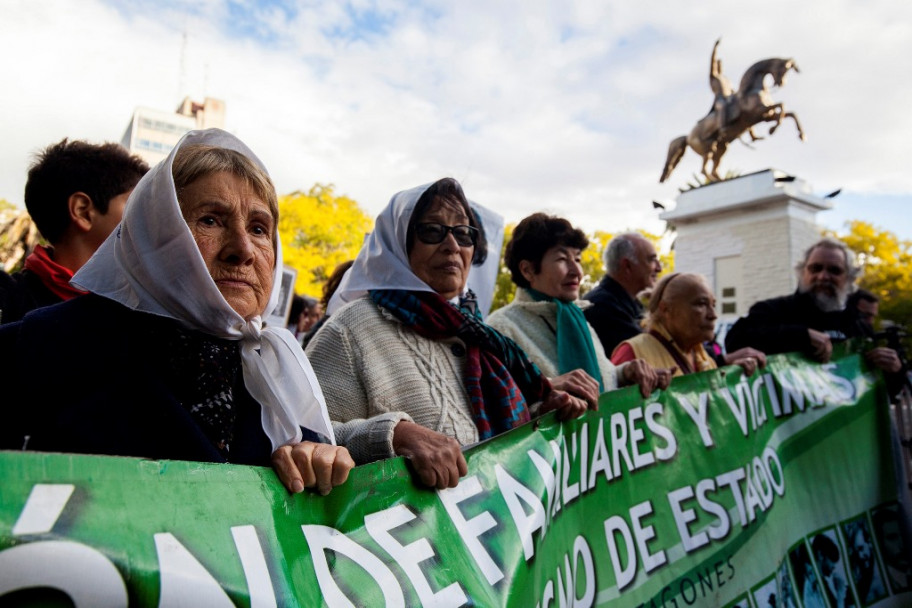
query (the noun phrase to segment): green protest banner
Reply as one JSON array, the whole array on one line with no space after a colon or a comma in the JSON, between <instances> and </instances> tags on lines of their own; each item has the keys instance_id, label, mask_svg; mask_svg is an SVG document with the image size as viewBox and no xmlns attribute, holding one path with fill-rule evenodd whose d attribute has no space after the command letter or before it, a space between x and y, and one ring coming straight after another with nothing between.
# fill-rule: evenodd
<instances>
[{"instance_id":1,"label":"green protest banner","mask_svg":"<svg viewBox=\"0 0 912 608\"><path fill-rule=\"evenodd\" d=\"M287 494L270 469L173 461L0 451L0 603L69 602L78 606L501 606L544 607L597 606L682 608L692 606L907 606L912 604L909 549L899 531L907 519L897 500L885 389L879 377L865 368L860 354L848 352L824 366L793 356L773 356L766 370L747 378L736 368L686 376L644 401L633 388L603 394L599 411L565 423L549 415L467 451L469 471L456 488L439 492L415 486L404 459L394 459L356 468L347 483L326 496Z\"/></svg>"}]
</instances>

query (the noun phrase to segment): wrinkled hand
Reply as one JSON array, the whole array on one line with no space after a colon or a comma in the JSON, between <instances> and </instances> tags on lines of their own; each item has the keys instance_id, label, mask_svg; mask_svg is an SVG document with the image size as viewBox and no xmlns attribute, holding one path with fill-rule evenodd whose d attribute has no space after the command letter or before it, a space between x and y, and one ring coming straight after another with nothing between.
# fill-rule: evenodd
<instances>
[{"instance_id":1,"label":"wrinkled hand","mask_svg":"<svg viewBox=\"0 0 912 608\"><path fill-rule=\"evenodd\" d=\"M541 415L556 410L558 420L566 420L572 418L576 418L585 414L588 408L588 403L584 400L574 396L565 391L555 389L550 391L543 401L540 410Z\"/></svg>"},{"instance_id":2,"label":"wrinkled hand","mask_svg":"<svg viewBox=\"0 0 912 608\"><path fill-rule=\"evenodd\" d=\"M866 352L865 357L870 364L888 373L898 373L902 368L902 363L896 351L886 347L878 347Z\"/></svg>"},{"instance_id":3,"label":"wrinkled hand","mask_svg":"<svg viewBox=\"0 0 912 608\"><path fill-rule=\"evenodd\" d=\"M674 376L674 374L677 370L676 366L669 368L654 368L657 378L655 389L659 389L663 390L667 389Z\"/></svg>"},{"instance_id":4,"label":"wrinkled hand","mask_svg":"<svg viewBox=\"0 0 912 608\"><path fill-rule=\"evenodd\" d=\"M829 361L832 353L832 344L830 338L825 333L815 330L809 328L807 331L810 339L813 358L821 362L825 363Z\"/></svg>"},{"instance_id":5,"label":"wrinkled hand","mask_svg":"<svg viewBox=\"0 0 912 608\"><path fill-rule=\"evenodd\" d=\"M742 367L745 376L751 376L758 368L758 360L753 357L743 357L733 361L732 364Z\"/></svg>"},{"instance_id":6,"label":"wrinkled hand","mask_svg":"<svg viewBox=\"0 0 912 608\"><path fill-rule=\"evenodd\" d=\"M342 484L347 480L349 471L356 465L346 448L327 444L305 441L281 446L272 455L272 465L278 477L289 491L293 493L303 492L304 488L315 487L322 496L328 494L333 487Z\"/></svg>"},{"instance_id":7,"label":"wrinkled hand","mask_svg":"<svg viewBox=\"0 0 912 608\"><path fill-rule=\"evenodd\" d=\"M393 448L395 453L408 459L423 485L440 489L456 487L460 478L468 473L467 464L459 443L454 439L415 423L403 420L396 425L393 434Z\"/></svg>"},{"instance_id":8,"label":"wrinkled hand","mask_svg":"<svg viewBox=\"0 0 912 608\"><path fill-rule=\"evenodd\" d=\"M765 368L767 364L767 360L766 356L763 352L751 347L744 347L733 352L727 353L724 358L727 365L742 365L738 360L749 358L755 359L755 368Z\"/></svg>"},{"instance_id":9,"label":"wrinkled hand","mask_svg":"<svg viewBox=\"0 0 912 608\"><path fill-rule=\"evenodd\" d=\"M584 400L588 404L588 408L594 410L598 410L599 386L598 381L591 377L588 373L581 369L577 369L572 371L550 379L553 389L567 392L576 397Z\"/></svg>"},{"instance_id":10,"label":"wrinkled hand","mask_svg":"<svg viewBox=\"0 0 912 608\"><path fill-rule=\"evenodd\" d=\"M645 398L649 396L656 388L667 388L675 368L669 369L658 370L654 368L644 360L640 359L636 359L627 363L624 369L624 385L638 384L640 389L641 395Z\"/></svg>"},{"instance_id":11,"label":"wrinkled hand","mask_svg":"<svg viewBox=\"0 0 912 608\"><path fill-rule=\"evenodd\" d=\"M731 365L737 365L743 368L745 376L751 376L757 369L764 368L767 363L766 357L764 353L751 347L745 347L725 355L725 363Z\"/></svg>"}]
</instances>

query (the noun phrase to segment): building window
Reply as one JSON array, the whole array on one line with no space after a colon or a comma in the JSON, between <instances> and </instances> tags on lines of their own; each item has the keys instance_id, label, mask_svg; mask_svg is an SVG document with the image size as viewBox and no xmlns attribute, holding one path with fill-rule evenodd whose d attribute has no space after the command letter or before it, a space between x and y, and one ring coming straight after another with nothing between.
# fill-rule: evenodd
<instances>
[{"instance_id":1,"label":"building window","mask_svg":"<svg viewBox=\"0 0 912 608\"><path fill-rule=\"evenodd\" d=\"M743 271L741 255L714 258L714 275L715 291L719 306L720 314L728 316L738 315L741 308L738 296L743 280Z\"/></svg>"}]
</instances>

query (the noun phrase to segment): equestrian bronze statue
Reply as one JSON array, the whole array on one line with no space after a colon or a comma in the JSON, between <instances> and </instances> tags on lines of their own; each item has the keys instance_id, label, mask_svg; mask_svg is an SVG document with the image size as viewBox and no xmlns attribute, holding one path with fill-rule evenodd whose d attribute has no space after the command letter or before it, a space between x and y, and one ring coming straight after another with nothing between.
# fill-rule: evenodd
<instances>
[{"instance_id":1,"label":"equestrian bronze statue","mask_svg":"<svg viewBox=\"0 0 912 608\"><path fill-rule=\"evenodd\" d=\"M660 183L667 180L689 146L703 158L702 172L708 181L721 181L718 171L720 160L726 152L730 143L741 138L746 132L753 142L764 138L754 133L754 126L763 122L774 122L769 131L769 135L773 134L786 118L791 118L795 123L801 141L806 139L799 121L794 112L786 111L782 103L774 103L764 77L771 74L774 87L784 86L789 69L799 70L793 59L773 58L760 61L751 66L744 74L736 91L722 72L721 60L717 58L717 50L721 40L717 40L712 51L710 67L710 86L715 96L713 104L708 114L699 120L688 135L679 137L671 142ZM708 166L711 161L713 170L708 171Z\"/></svg>"}]
</instances>

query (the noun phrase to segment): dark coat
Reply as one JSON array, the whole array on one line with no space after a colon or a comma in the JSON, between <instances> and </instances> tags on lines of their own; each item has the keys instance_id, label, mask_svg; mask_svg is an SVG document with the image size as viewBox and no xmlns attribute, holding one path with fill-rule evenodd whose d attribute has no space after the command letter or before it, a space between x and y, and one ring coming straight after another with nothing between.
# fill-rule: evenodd
<instances>
[{"instance_id":1,"label":"dark coat","mask_svg":"<svg viewBox=\"0 0 912 608\"><path fill-rule=\"evenodd\" d=\"M618 344L643 332L640 324L644 311L642 304L634 298L615 280L606 274L596 287L582 297L594 303L583 312L587 321L595 330L609 358Z\"/></svg>"},{"instance_id":2,"label":"dark coat","mask_svg":"<svg viewBox=\"0 0 912 608\"><path fill-rule=\"evenodd\" d=\"M131 310L111 300L91 294L32 312L20 322L0 327L0 370L3 393L4 424L0 425L0 449L25 449L42 451L88 453L213 462L227 461L167 387L162 374L169 355L160 336L176 329L177 321ZM234 389L237 415L228 461L241 464L270 466L271 444L261 427L260 408L243 387L242 379Z\"/></svg>"},{"instance_id":3,"label":"dark coat","mask_svg":"<svg viewBox=\"0 0 912 608\"><path fill-rule=\"evenodd\" d=\"M27 269L11 275L0 271L0 324L10 323L20 320L29 312L35 309L52 305L61 302L61 298L48 289L37 274Z\"/></svg>"},{"instance_id":4,"label":"dark coat","mask_svg":"<svg viewBox=\"0 0 912 608\"><path fill-rule=\"evenodd\" d=\"M819 309L812 295L797 292L793 294L758 302L751 307L747 316L738 320L727 334L725 342L727 351L732 352L743 347L752 347L768 354L799 352L809 355L813 353L807 330L812 329L828 334L833 342L867 335L853 311L824 312Z\"/></svg>"}]
</instances>

